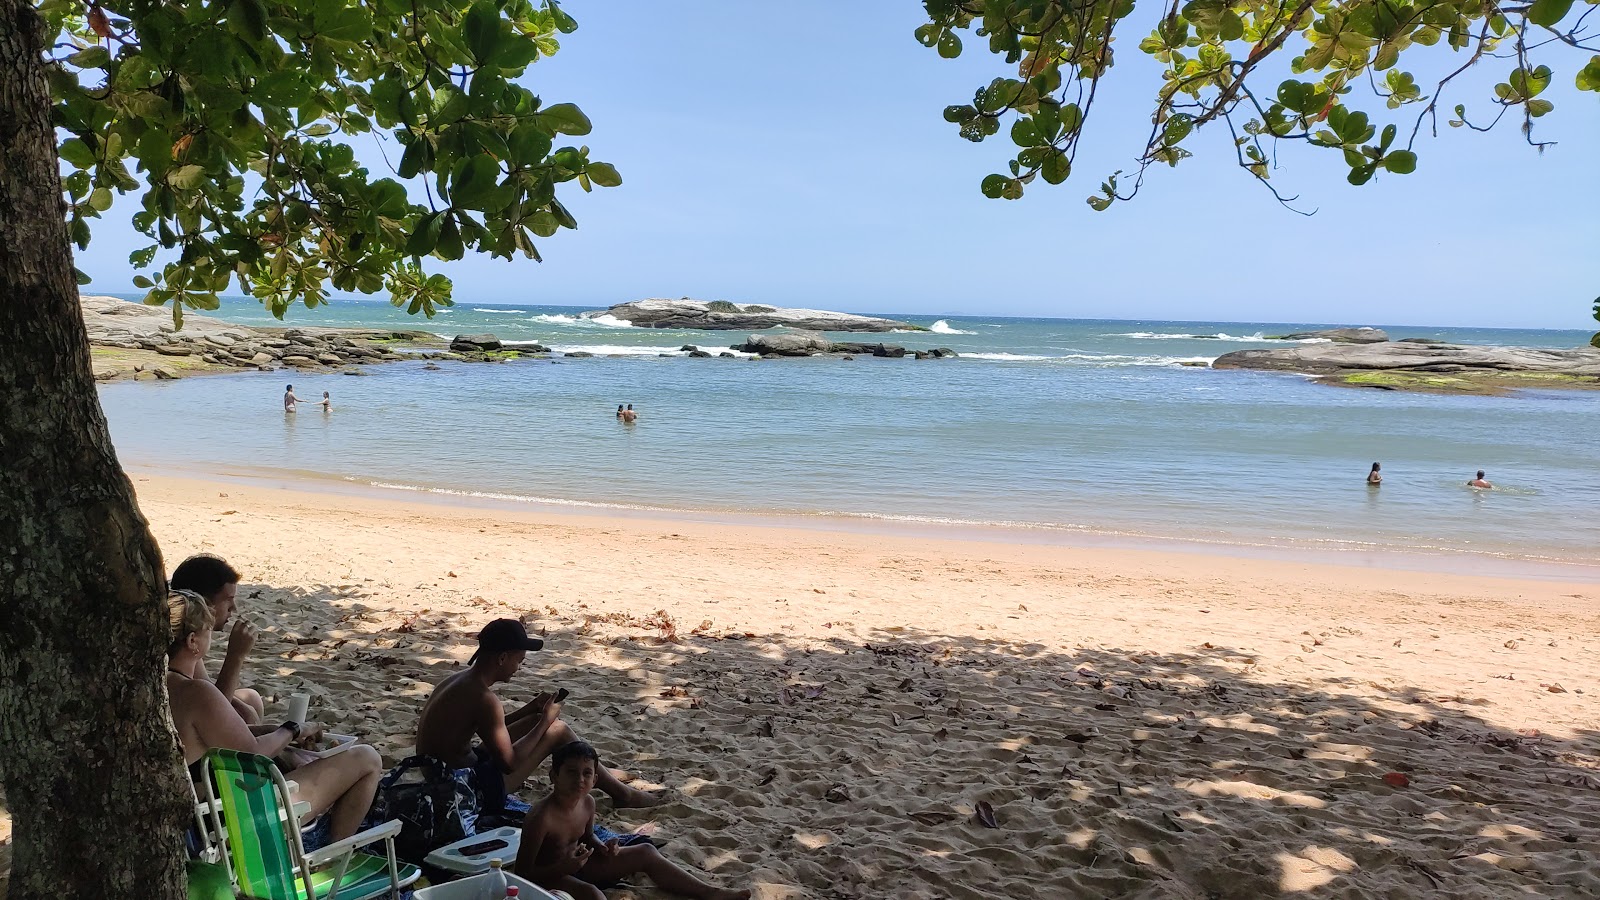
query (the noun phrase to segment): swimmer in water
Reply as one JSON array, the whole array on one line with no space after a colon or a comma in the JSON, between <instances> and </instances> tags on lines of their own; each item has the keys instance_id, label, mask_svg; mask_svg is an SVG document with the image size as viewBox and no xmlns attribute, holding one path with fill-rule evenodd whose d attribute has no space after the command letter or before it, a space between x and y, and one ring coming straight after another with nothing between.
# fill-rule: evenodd
<instances>
[{"instance_id":1,"label":"swimmer in water","mask_svg":"<svg viewBox=\"0 0 1600 900\"><path fill-rule=\"evenodd\" d=\"M616 418L621 421L624 417L624 404L619 404L616 410Z\"/></svg>"},{"instance_id":2,"label":"swimmer in water","mask_svg":"<svg viewBox=\"0 0 1600 900\"><path fill-rule=\"evenodd\" d=\"M286 385L286 392L283 399L284 408L285 412L295 412L300 399L294 393L292 384Z\"/></svg>"},{"instance_id":3,"label":"swimmer in water","mask_svg":"<svg viewBox=\"0 0 1600 900\"><path fill-rule=\"evenodd\" d=\"M637 414L633 409L632 404L627 404L625 409L621 410L619 414L622 420L626 424L632 424L636 422L637 418Z\"/></svg>"},{"instance_id":4,"label":"swimmer in water","mask_svg":"<svg viewBox=\"0 0 1600 900\"><path fill-rule=\"evenodd\" d=\"M1485 471L1478 470L1475 478L1467 483L1467 485L1474 488L1492 490L1494 485L1485 479Z\"/></svg>"},{"instance_id":5,"label":"swimmer in water","mask_svg":"<svg viewBox=\"0 0 1600 900\"><path fill-rule=\"evenodd\" d=\"M1374 462L1368 475L1366 481L1369 486L1378 486L1382 483L1381 467L1378 462Z\"/></svg>"},{"instance_id":6,"label":"swimmer in water","mask_svg":"<svg viewBox=\"0 0 1600 900\"><path fill-rule=\"evenodd\" d=\"M319 405L324 413L331 412L331 401L329 392L324 391L322 398L319 402Z\"/></svg>"}]
</instances>

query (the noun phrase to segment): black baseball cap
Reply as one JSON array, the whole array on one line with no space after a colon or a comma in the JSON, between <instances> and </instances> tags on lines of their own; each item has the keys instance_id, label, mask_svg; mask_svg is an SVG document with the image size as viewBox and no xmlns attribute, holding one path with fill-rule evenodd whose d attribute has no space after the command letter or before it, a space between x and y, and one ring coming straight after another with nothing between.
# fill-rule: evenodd
<instances>
[{"instance_id":1,"label":"black baseball cap","mask_svg":"<svg viewBox=\"0 0 1600 900\"><path fill-rule=\"evenodd\" d=\"M478 649L469 660L469 665L474 665L480 654L518 651L537 651L543 649L544 643L542 639L529 637L523 624L517 619L502 618L492 621L481 630L478 636Z\"/></svg>"}]
</instances>

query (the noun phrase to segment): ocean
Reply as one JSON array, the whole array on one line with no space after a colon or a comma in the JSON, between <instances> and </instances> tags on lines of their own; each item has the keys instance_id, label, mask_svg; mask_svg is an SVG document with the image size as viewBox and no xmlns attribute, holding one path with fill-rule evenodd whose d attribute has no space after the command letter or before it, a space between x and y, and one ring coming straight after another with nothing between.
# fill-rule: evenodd
<instances>
[{"instance_id":1,"label":"ocean","mask_svg":"<svg viewBox=\"0 0 1600 900\"><path fill-rule=\"evenodd\" d=\"M495 364L406 362L369 367L366 378L281 371L104 385L101 395L123 463L178 472L323 479L326 484L581 509L772 517L838 524L996 529L1019 540L1072 542L1108 538L1342 553L1472 554L1505 560L1593 564L1600 533L1600 392L1550 390L1503 397L1439 396L1328 387L1296 375L1194 368L1229 350L1277 345L1267 337L1319 325L899 316L934 330L880 336L913 349L951 347L958 359L695 359L679 350L689 344L718 353L745 334L632 328L614 320L582 320L572 308L462 303L431 321L408 317L384 303L342 302L317 312L294 310L289 324L431 330L444 335L484 332L598 356ZM1399 327L1390 337L1425 337L1461 343L1571 348L1586 343L1587 332ZM334 411L283 414L279 398L289 382L303 399L331 392ZM216 316L245 324L274 324L258 303L230 298ZM612 414L619 403L633 403L640 422L624 427ZM1465 486L1480 467L1498 489L1486 493ZM1363 482L1372 461L1382 462L1383 486L1372 490Z\"/></svg>"}]
</instances>

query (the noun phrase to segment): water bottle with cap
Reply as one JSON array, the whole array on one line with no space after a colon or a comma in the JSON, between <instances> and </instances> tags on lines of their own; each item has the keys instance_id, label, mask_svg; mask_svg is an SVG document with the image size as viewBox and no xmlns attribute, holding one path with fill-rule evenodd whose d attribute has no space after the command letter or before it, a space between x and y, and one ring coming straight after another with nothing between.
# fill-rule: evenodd
<instances>
[{"instance_id":1,"label":"water bottle with cap","mask_svg":"<svg viewBox=\"0 0 1600 900\"><path fill-rule=\"evenodd\" d=\"M506 879L502 868L503 860L499 858L490 859L490 868L486 878L484 889L478 893L481 900L503 900L507 895L508 888Z\"/></svg>"}]
</instances>

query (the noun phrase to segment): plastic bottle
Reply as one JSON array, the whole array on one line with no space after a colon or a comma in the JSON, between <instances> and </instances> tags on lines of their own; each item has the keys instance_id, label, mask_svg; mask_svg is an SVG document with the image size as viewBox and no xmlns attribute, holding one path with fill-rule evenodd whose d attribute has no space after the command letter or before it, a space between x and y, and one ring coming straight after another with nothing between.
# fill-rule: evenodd
<instances>
[{"instance_id":1,"label":"plastic bottle","mask_svg":"<svg viewBox=\"0 0 1600 900\"><path fill-rule=\"evenodd\" d=\"M505 900L518 900L520 893L519 887L513 885L506 887Z\"/></svg>"},{"instance_id":2,"label":"plastic bottle","mask_svg":"<svg viewBox=\"0 0 1600 900\"><path fill-rule=\"evenodd\" d=\"M480 900L504 900L507 894L508 888L505 876L502 868L503 860L499 858L490 859L490 867L483 890L479 892Z\"/></svg>"}]
</instances>

